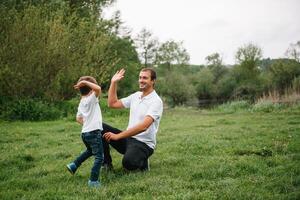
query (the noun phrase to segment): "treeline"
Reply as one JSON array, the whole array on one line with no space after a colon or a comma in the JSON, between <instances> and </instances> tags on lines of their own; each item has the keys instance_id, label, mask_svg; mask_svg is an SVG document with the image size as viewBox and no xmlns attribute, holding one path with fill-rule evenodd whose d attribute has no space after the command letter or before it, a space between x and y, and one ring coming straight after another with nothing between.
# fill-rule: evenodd
<instances>
[{"instance_id":1,"label":"treeline","mask_svg":"<svg viewBox=\"0 0 300 200\"><path fill-rule=\"evenodd\" d=\"M207 64L200 66L190 66L174 65L170 71L159 67L159 71L163 77L160 77L158 85L159 90L172 106L185 104L198 105L214 102L219 103L236 100L246 100L253 103L259 98L263 96L277 94L276 99L283 95L293 94L297 94L297 98L292 101L300 101L300 64L297 59L289 58L269 59L271 58L263 59L261 49L253 44L248 44L238 49L236 55L237 64L229 66L224 64L219 53L215 53L206 57Z\"/></svg>"},{"instance_id":2,"label":"treeline","mask_svg":"<svg viewBox=\"0 0 300 200\"><path fill-rule=\"evenodd\" d=\"M172 106L186 104L190 101L200 102L206 100L224 101L238 99L244 99L253 101L264 93L275 90L282 94L288 87L299 92L300 84L300 42L291 45L287 52L287 59L263 59L261 49L253 44L244 45L238 49L236 55L236 64L232 66L225 65L219 53L206 56L206 65L196 66L189 65L189 55L182 42L171 40L161 43L150 31L143 29L137 36L133 36L122 24L120 13L116 12L111 19L103 19L102 14L104 8L112 4L114 0L58 0L54 1L28 0L9 0L0 2L0 99L0 117L5 119L20 120L41 120L54 119L74 113L78 102L73 99L79 94L72 88L80 76L87 75L94 76L105 92L108 88L110 78L116 70L122 67L126 68L126 77L120 84L118 92L120 96L126 95L137 89L137 79L140 68L146 66L151 66L157 69L159 79L156 88L167 104Z\"/></svg>"},{"instance_id":3,"label":"treeline","mask_svg":"<svg viewBox=\"0 0 300 200\"><path fill-rule=\"evenodd\" d=\"M253 102L258 98L265 94L276 93L277 96L293 92L299 95L300 91L300 41L290 45L286 52L286 58L270 59L271 58L264 59L262 49L258 46L252 43L246 44L238 48L235 55L236 64L232 65L226 65L223 61L221 56L217 52L207 56L205 65L195 66L188 65L189 56L182 42L177 42L170 40L161 44L152 32L146 29L142 29L135 39L139 57L144 66L156 66L159 73L159 82L157 86L160 93L171 106L187 104L197 105L203 102L223 102L235 100L245 100Z\"/></svg>"}]
</instances>

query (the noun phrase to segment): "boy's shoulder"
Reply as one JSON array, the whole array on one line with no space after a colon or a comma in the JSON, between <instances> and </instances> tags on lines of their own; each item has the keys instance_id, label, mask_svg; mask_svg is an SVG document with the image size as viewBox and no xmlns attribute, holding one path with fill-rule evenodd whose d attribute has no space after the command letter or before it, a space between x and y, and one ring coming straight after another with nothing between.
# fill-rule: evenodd
<instances>
[{"instance_id":1,"label":"boy's shoulder","mask_svg":"<svg viewBox=\"0 0 300 200\"><path fill-rule=\"evenodd\" d=\"M93 92L85 96L82 96L81 98L81 102L89 102L93 100L94 100L98 101L98 97L96 96L95 92Z\"/></svg>"}]
</instances>

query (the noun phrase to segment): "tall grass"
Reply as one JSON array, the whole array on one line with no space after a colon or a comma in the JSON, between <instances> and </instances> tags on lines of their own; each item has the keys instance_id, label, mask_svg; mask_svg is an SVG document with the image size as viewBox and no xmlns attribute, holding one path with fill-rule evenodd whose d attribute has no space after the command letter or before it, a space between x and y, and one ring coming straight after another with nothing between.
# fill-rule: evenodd
<instances>
[{"instance_id":1,"label":"tall grass","mask_svg":"<svg viewBox=\"0 0 300 200\"><path fill-rule=\"evenodd\" d=\"M276 90L270 91L268 93L264 93L260 98L258 98L257 102L266 101L274 103L294 104L300 102L300 91L297 90L292 88L287 88L282 95L280 92Z\"/></svg>"}]
</instances>

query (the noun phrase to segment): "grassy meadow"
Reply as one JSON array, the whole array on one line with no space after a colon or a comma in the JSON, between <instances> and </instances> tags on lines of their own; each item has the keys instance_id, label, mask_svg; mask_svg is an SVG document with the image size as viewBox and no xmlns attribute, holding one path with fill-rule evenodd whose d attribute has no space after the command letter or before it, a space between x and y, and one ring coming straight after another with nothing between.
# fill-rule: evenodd
<instances>
[{"instance_id":1,"label":"grassy meadow","mask_svg":"<svg viewBox=\"0 0 300 200\"><path fill-rule=\"evenodd\" d=\"M180 108L165 110L157 138L157 148L150 160L151 168L149 172L142 172L128 173L121 168L121 155L114 151L112 152L113 156L114 172L101 172L102 187L98 189L91 189L86 186L88 180L93 159L91 159L84 163L73 177L66 170L65 165L74 159L84 148L80 138L80 126L68 119L48 122L0 122L0 149L1 153L0 162L0 199L165 199L300 199L300 111L299 106L294 109L287 109L271 112L252 112L247 110L231 112L216 110L198 110L186 108ZM126 128L128 116L106 117L104 112L105 122L120 128Z\"/></svg>"}]
</instances>

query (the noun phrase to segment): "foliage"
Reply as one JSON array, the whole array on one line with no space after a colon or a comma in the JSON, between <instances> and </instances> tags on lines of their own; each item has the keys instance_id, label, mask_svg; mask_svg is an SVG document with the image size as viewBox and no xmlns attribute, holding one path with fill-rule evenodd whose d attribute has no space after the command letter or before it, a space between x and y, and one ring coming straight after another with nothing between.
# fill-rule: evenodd
<instances>
[{"instance_id":1,"label":"foliage","mask_svg":"<svg viewBox=\"0 0 300 200\"><path fill-rule=\"evenodd\" d=\"M176 42L172 40L170 40L161 44L158 50L157 54L157 58L156 63L160 64L161 65L166 65L169 70L170 70L171 66L171 64L178 64L183 65L188 63L190 58L188 53L186 49L183 46L183 42Z\"/></svg>"},{"instance_id":2,"label":"foliage","mask_svg":"<svg viewBox=\"0 0 300 200\"><path fill-rule=\"evenodd\" d=\"M257 83L257 79L259 75L258 63L262 56L262 50L257 46L250 43L239 48L235 56L238 64L234 67L235 73L235 77L241 88L248 88L253 91L255 91L256 83Z\"/></svg>"},{"instance_id":3,"label":"foliage","mask_svg":"<svg viewBox=\"0 0 300 200\"><path fill-rule=\"evenodd\" d=\"M109 108L107 102L107 96L106 98L105 96L100 98L100 106L103 118L103 119L105 122L107 118L113 117L117 118L123 116L128 117L129 115L129 109L117 109Z\"/></svg>"},{"instance_id":4,"label":"foliage","mask_svg":"<svg viewBox=\"0 0 300 200\"><path fill-rule=\"evenodd\" d=\"M144 66L148 67L152 65L155 61L156 54L158 49L158 39L154 38L153 33L150 31L144 28L143 28L137 36L135 40L136 41L136 45L139 52L139 56Z\"/></svg>"},{"instance_id":5,"label":"foliage","mask_svg":"<svg viewBox=\"0 0 300 200\"><path fill-rule=\"evenodd\" d=\"M292 85L293 90L300 93L300 76L299 76L297 78L296 76L293 80Z\"/></svg>"},{"instance_id":6,"label":"foliage","mask_svg":"<svg viewBox=\"0 0 300 200\"><path fill-rule=\"evenodd\" d=\"M213 83L214 79L214 75L213 74L210 70L206 68L197 73L194 78L194 83L196 91L196 95L199 100L204 99L210 99L214 97L215 95L215 86Z\"/></svg>"},{"instance_id":7,"label":"foliage","mask_svg":"<svg viewBox=\"0 0 300 200\"><path fill-rule=\"evenodd\" d=\"M206 57L207 65L208 68L210 69L214 76L214 83L218 82L222 77L223 76L227 73L228 70L227 69L223 64L222 58L221 57L219 53L214 53Z\"/></svg>"},{"instance_id":8,"label":"foliage","mask_svg":"<svg viewBox=\"0 0 300 200\"><path fill-rule=\"evenodd\" d=\"M216 85L217 90L216 95L217 93L216 97L220 99L232 99L233 97L233 93L238 84L238 83L235 77L234 76L232 71L229 71L229 73L225 74L218 82Z\"/></svg>"},{"instance_id":9,"label":"foliage","mask_svg":"<svg viewBox=\"0 0 300 200\"><path fill-rule=\"evenodd\" d=\"M236 59L238 64L244 65L244 67L246 67L250 70L254 70L254 69L261 58L262 56L262 52L261 48L251 43L244 45L241 47L239 47L236 53L235 57Z\"/></svg>"},{"instance_id":10,"label":"foliage","mask_svg":"<svg viewBox=\"0 0 300 200\"><path fill-rule=\"evenodd\" d=\"M194 96L194 88L190 83L189 85L189 81L187 77L181 74L174 72L170 72L167 77L162 78L158 78L157 85L158 90L163 96L167 98L171 106L180 105L182 105Z\"/></svg>"},{"instance_id":11,"label":"foliage","mask_svg":"<svg viewBox=\"0 0 300 200\"><path fill-rule=\"evenodd\" d=\"M212 110L215 110L220 112L233 113L239 111L245 111L251 108L251 104L247 101L246 100L242 100L240 101L234 101L225 103L221 105L217 106Z\"/></svg>"},{"instance_id":12,"label":"foliage","mask_svg":"<svg viewBox=\"0 0 300 200\"><path fill-rule=\"evenodd\" d=\"M54 120L61 119L65 118L71 121L74 121L76 116L78 106L80 99L79 97L68 100L50 103L42 100L34 99L21 99L17 100L5 99L1 99L0 113L0 117L2 120L9 121L19 120L24 121L37 121ZM102 114L104 119L107 117L128 116L129 114L128 109L113 109L108 107L107 102L107 97L103 96L105 97L100 97L99 101Z\"/></svg>"},{"instance_id":13,"label":"foliage","mask_svg":"<svg viewBox=\"0 0 300 200\"><path fill-rule=\"evenodd\" d=\"M255 103L252 109L252 111L257 112L272 112L281 110L284 106L283 104L275 103L274 103L270 101L257 101L259 102Z\"/></svg>"},{"instance_id":14,"label":"foliage","mask_svg":"<svg viewBox=\"0 0 300 200\"><path fill-rule=\"evenodd\" d=\"M61 116L62 112L58 109L52 104L47 103L40 100L28 99L23 99L21 100L15 100L7 102L5 106L3 106L3 110L1 112L1 118L8 120L37 121L52 120L59 119Z\"/></svg>"},{"instance_id":15,"label":"foliage","mask_svg":"<svg viewBox=\"0 0 300 200\"><path fill-rule=\"evenodd\" d=\"M137 54L133 45L133 41L129 38L121 38L115 35L112 31L116 25L112 22L101 20L94 20L92 16L81 16L76 10L70 11L68 5L62 4L55 11L47 4L29 4L18 10L13 8L9 9L1 4L0 9L0 24L1 32L0 41L2 45L0 52L0 70L1 88L0 95L5 97L18 98L38 98L53 102L55 101L69 99L75 96L75 91L72 87L79 77L85 75L90 75L95 77L104 88L108 85L111 73L115 71L118 65L124 65L136 74L138 62ZM108 3L110 1L95 1L96 6ZM75 1L82 6L87 6L86 1ZM132 90L133 86L129 83L124 91ZM87 4L92 4L91 0Z\"/></svg>"},{"instance_id":16,"label":"foliage","mask_svg":"<svg viewBox=\"0 0 300 200\"><path fill-rule=\"evenodd\" d=\"M288 57L289 58L294 60L298 62L299 64L300 60L300 41L298 41L295 43L290 44L289 48L287 49L286 54Z\"/></svg>"},{"instance_id":17,"label":"foliage","mask_svg":"<svg viewBox=\"0 0 300 200\"><path fill-rule=\"evenodd\" d=\"M270 67L270 71L269 71L272 81L272 87L277 89L282 93L283 93L285 89L291 87L294 79L300 76L300 63L295 61L296 60L284 59L276 59L278 60L274 61Z\"/></svg>"}]
</instances>

